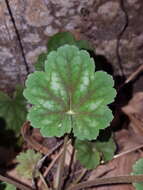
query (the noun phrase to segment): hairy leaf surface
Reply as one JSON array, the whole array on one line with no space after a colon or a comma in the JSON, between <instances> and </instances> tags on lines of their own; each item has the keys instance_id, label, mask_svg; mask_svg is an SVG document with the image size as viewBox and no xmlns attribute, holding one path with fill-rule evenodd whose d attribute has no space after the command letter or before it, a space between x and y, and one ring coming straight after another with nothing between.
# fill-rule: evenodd
<instances>
[{"instance_id":1,"label":"hairy leaf surface","mask_svg":"<svg viewBox=\"0 0 143 190\"><path fill-rule=\"evenodd\" d=\"M133 173L131 174L136 175L142 175L143 173L143 158L139 159L133 166ZM133 183L133 184L136 189L137 190L142 190L143 188L143 182L141 183Z\"/></svg>"},{"instance_id":2,"label":"hairy leaf surface","mask_svg":"<svg viewBox=\"0 0 143 190\"><path fill-rule=\"evenodd\" d=\"M87 51L83 50L79 50L76 46L65 45L57 49L57 51L53 51L47 56L47 60L45 62L45 71L43 72L37 71L32 74L30 74L26 82L26 88L24 91L24 95L33 106L28 115L28 120L30 120L32 125L37 128L40 128L42 135L47 136L61 136L72 131L76 137L82 140L87 139L89 140L94 139L98 136L99 130L107 127L110 123L113 118L111 110L106 105L112 102L116 94L115 90L113 87L114 83L112 77L105 72L97 71L99 72L94 73L95 67L94 60L90 57Z\"/></svg>"},{"instance_id":3,"label":"hairy leaf surface","mask_svg":"<svg viewBox=\"0 0 143 190\"><path fill-rule=\"evenodd\" d=\"M14 130L16 134L19 134L21 126L26 119L27 112L26 107L26 102L24 97L23 96L23 88L19 87L17 87L16 91L14 93L12 98L10 97L6 94L2 92L0 92L0 117L4 118L6 122L6 128L12 130Z\"/></svg>"}]
</instances>

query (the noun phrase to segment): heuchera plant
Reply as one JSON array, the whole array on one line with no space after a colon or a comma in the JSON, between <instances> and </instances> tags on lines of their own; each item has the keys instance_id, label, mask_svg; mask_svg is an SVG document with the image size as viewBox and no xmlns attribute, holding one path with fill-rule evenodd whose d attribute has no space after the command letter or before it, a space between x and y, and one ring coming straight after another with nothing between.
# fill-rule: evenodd
<instances>
[{"instance_id":1,"label":"heuchera plant","mask_svg":"<svg viewBox=\"0 0 143 190\"><path fill-rule=\"evenodd\" d=\"M112 136L107 141L103 141L99 138L97 139L100 130L104 129L109 125L113 118L112 113L108 106L114 99L116 95L115 89L113 88L114 82L111 76L105 72L101 71L95 72L96 69L94 61L90 56L88 52L82 49L93 50L89 43L83 40L76 40L73 35L68 32L63 32L55 35L48 41L48 49L46 53L42 53L39 57L35 67L37 71L29 75L26 81L26 87L24 91L24 95L32 107L29 111L28 115L28 119L33 127L40 128L41 134L45 137L59 137L64 136L64 143L61 156L57 167L57 171L50 187L44 182L46 189L63 190L63 189L70 190L81 189L92 186L107 184L127 183L136 182L134 185L138 190L142 189L143 183L136 183L138 182L142 182L142 169L143 159L139 160L133 167L133 176L121 176L97 179L81 183L79 183L81 179L84 175L86 170L83 170L76 180L70 178L71 183L67 185L63 176L66 151L68 144L68 138L71 138L72 144L76 150L76 157L82 165L89 169L97 167L101 161L104 162L111 160L114 154L116 147L114 142ZM21 153L17 158L20 164L17 168L17 171L25 177L31 178L41 176L39 168L34 165L41 157L41 155L30 150L25 153ZM12 99L0 92L0 100L1 98L0 107L1 117L6 117L7 109L10 105L15 112L10 112L10 118L14 118L15 114L22 110L22 116L20 113L20 123L27 111L21 109L25 104L22 94L17 90ZM7 184L6 189L16 190L16 187ZM19 126L18 122L12 122L14 130ZM46 156L44 156L38 163L45 161ZM12 119L7 119L6 122L11 124ZM3 106L3 101L7 106ZM30 164L31 167L27 168ZM44 179L42 176L42 182Z\"/></svg>"},{"instance_id":2,"label":"heuchera plant","mask_svg":"<svg viewBox=\"0 0 143 190\"><path fill-rule=\"evenodd\" d=\"M68 133L72 132L77 139L84 140L92 140L97 138L100 129L104 129L109 125L113 118L112 112L107 105L111 103L114 99L116 92L114 88L113 89L114 82L111 76L105 72L101 71L95 72L95 67L94 60L89 56L88 52L84 50L80 50L76 47L72 45L64 45L56 50L49 53L45 62L45 71L36 71L28 76L26 83L26 88L24 91L24 95L27 99L33 106L30 110L28 114L28 119L31 123L33 127L40 128L41 134L46 137L51 137L55 136L60 137Z\"/></svg>"},{"instance_id":3,"label":"heuchera plant","mask_svg":"<svg viewBox=\"0 0 143 190\"><path fill-rule=\"evenodd\" d=\"M27 119L30 121L32 126L40 129L41 134L45 137L60 137L65 136L63 150L64 148L63 154L60 159L54 184L54 188L58 190L62 190L62 179L66 148L68 138L68 134L72 134L76 138L75 147L77 151L77 159L88 169L94 168L100 164L100 160L107 161L111 159L115 150L115 145L112 139L109 140L108 144L99 142L98 141L90 142L92 140L96 140L100 130L105 128L109 125L113 118L112 112L107 105L114 101L116 94L114 87L114 82L111 76L105 72L101 71L95 72L95 64L93 58L91 58L88 52L80 49L74 45L68 45L66 44L44 55L44 69L41 71L36 71L28 76L26 83L26 87L24 91L24 95L28 102L33 105L29 111ZM106 151L102 146L102 145L109 150L109 146L112 146L111 151Z\"/></svg>"}]
</instances>

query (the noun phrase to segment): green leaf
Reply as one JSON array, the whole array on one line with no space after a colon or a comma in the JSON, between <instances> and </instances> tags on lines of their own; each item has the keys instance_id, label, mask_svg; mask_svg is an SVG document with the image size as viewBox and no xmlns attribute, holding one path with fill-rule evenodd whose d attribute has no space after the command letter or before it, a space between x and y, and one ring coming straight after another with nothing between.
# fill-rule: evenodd
<instances>
[{"instance_id":1,"label":"green leaf","mask_svg":"<svg viewBox=\"0 0 143 190\"><path fill-rule=\"evenodd\" d=\"M16 190L16 187L14 185L6 183L4 183L6 186L4 190Z\"/></svg>"},{"instance_id":2,"label":"green leaf","mask_svg":"<svg viewBox=\"0 0 143 190\"><path fill-rule=\"evenodd\" d=\"M80 41L76 41L76 46L80 49L90 50L93 51L94 50L90 43L88 41L84 40L78 40Z\"/></svg>"},{"instance_id":3,"label":"green leaf","mask_svg":"<svg viewBox=\"0 0 143 190\"><path fill-rule=\"evenodd\" d=\"M76 140L75 147L77 151L76 156L77 160L79 160L82 165L88 169L92 169L97 167L100 163L100 155L96 148L96 147L94 143L88 141L84 141Z\"/></svg>"},{"instance_id":4,"label":"green leaf","mask_svg":"<svg viewBox=\"0 0 143 190\"><path fill-rule=\"evenodd\" d=\"M30 149L25 152L21 152L16 158L19 163L17 167L16 166L16 170L20 176L24 177L28 179L32 179L32 173L35 166L40 159L41 159L42 155L40 153L36 153L32 150ZM35 175L38 176L38 173Z\"/></svg>"},{"instance_id":5,"label":"green leaf","mask_svg":"<svg viewBox=\"0 0 143 190\"><path fill-rule=\"evenodd\" d=\"M65 45L66 44L72 45L76 45L75 39L73 35L69 32L60 32L56 34L49 39L48 44L48 50L49 52L55 50L61 46Z\"/></svg>"},{"instance_id":6,"label":"green leaf","mask_svg":"<svg viewBox=\"0 0 143 190\"><path fill-rule=\"evenodd\" d=\"M111 160L113 158L116 148L115 142L114 141L112 137L111 136L109 140L104 142L105 141L101 142L103 141L96 141L95 144L97 149L100 153L102 156L102 160L106 162L107 161Z\"/></svg>"},{"instance_id":7,"label":"green leaf","mask_svg":"<svg viewBox=\"0 0 143 190\"><path fill-rule=\"evenodd\" d=\"M20 132L20 130L21 126L26 119L27 112L26 107L26 103L25 99L23 95L23 88L19 87L17 87L15 92L14 93L12 98L8 96L8 95L3 92L0 92L0 117L4 118L6 122L6 128L12 130L18 135Z\"/></svg>"},{"instance_id":8,"label":"green leaf","mask_svg":"<svg viewBox=\"0 0 143 190\"><path fill-rule=\"evenodd\" d=\"M143 158L139 159L133 166L133 170L132 175L139 175L143 174ZM137 190L142 190L143 188L143 182L141 183L133 183L133 184L136 189Z\"/></svg>"},{"instance_id":9,"label":"green leaf","mask_svg":"<svg viewBox=\"0 0 143 190\"><path fill-rule=\"evenodd\" d=\"M37 63L35 65L35 69L38 71L44 71L44 63L46 59L49 52L55 50L61 46L66 45L64 44L74 45L78 47L79 49L94 50L88 41L84 40L76 40L73 34L69 32L60 32L56 34L51 37L48 42L48 51L45 53L41 53L38 58Z\"/></svg>"},{"instance_id":10,"label":"green leaf","mask_svg":"<svg viewBox=\"0 0 143 190\"><path fill-rule=\"evenodd\" d=\"M75 147L77 151L76 157L77 155L77 160L79 160L83 166L84 166L89 169L91 169L95 168L100 164L100 160L102 160L106 162L112 159L115 151L116 149L116 147L112 137L106 142L102 142L98 140L94 141L82 141L77 139L75 145Z\"/></svg>"},{"instance_id":11,"label":"green leaf","mask_svg":"<svg viewBox=\"0 0 143 190\"><path fill-rule=\"evenodd\" d=\"M35 65L35 69L38 71L43 71L44 69L44 63L47 57L47 54L49 53L41 53L38 58L37 63Z\"/></svg>"},{"instance_id":12,"label":"green leaf","mask_svg":"<svg viewBox=\"0 0 143 190\"><path fill-rule=\"evenodd\" d=\"M48 50L49 52L55 50L61 46L65 45L66 44L70 45L74 45L78 47L80 49L90 50L94 50L88 41L84 40L76 40L73 34L69 32L60 32L56 34L49 39L48 44Z\"/></svg>"},{"instance_id":13,"label":"green leaf","mask_svg":"<svg viewBox=\"0 0 143 190\"><path fill-rule=\"evenodd\" d=\"M6 183L7 182L0 182L0 190L16 190L16 187L14 185Z\"/></svg>"},{"instance_id":14,"label":"green leaf","mask_svg":"<svg viewBox=\"0 0 143 190\"><path fill-rule=\"evenodd\" d=\"M113 89L114 82L111 76L104 72L99 71L95 73L95 66L94 61L89 55L87 51L83 50L79 50L76 46L65 45L57 49L57 51L53 51L47 56L47 60L45 62L45 71L43 72L37 71L29 75L26 84L26 88L24 91L24 95L30 103L34 105L30 111L29 110L28 119L31 123L33 127L39 128L43 136L61 136L72 131L76 137L82 140L88 139L89 140L97 138L100 129L104 129L109 125L113 118L112 112L107 105L113 101L116 94L114 87Z\"/></svg>"}]
</instances>

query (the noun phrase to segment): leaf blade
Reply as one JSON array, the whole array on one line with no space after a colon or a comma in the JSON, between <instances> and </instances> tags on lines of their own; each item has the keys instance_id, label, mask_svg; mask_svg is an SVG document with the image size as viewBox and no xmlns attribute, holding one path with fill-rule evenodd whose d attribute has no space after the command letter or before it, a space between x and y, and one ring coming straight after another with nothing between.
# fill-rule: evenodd
<instances>
[{"instance_id":1,"label":"leaf blade","mask_svg":"<svg viewBox=\"0 0 143 190\"><path fill-rule=\"evenodd\" d=\"M107 106L107 104L111 103L114 99L116 92L113 88L114 83L111 76L104 72L98 72L94 73L95 68L93 59L89 55L87 51L81 50L74 46L65 45L57 49L57 51L53 51L47 56L47 60L45 62L45 72L37 71L29 76L26 82L26 88L24 91L24 96L35 106L29 113L28 118L34 126L41 128L42 134L46 133L47 135L54 136L60 136L71 131L71 122L70 118L72 117L73 121L73 132L76 137L82 140L87 139L87 140L96 139L99 133L99 130L104 128L108 126L113 118L112 112ZM40 118L41 112L46 119ZM65 127L64 123L66 123L70 126ZM50 125L53 125L52 131ZM57 128L60 124L61 128ZM38 108L39 110L39 118L38 115ZM49 117L49 123L47 122ZM50 133L47 132L49 129ZM54 117L56 118L54 122Z\"/></svg>"}]
</instances>

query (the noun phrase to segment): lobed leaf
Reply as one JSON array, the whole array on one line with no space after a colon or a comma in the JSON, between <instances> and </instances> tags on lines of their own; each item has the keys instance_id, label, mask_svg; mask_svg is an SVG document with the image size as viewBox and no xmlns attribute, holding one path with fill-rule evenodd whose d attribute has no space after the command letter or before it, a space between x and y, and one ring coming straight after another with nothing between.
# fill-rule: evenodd
<instances>
[{"instance_id":1,"label":"lobed leaf","mask_svg":"<svg viewBox=\"0 0 143 190\"><path fill-rule=\"evenodd\" d=\"M75 145L76 151L77 149L77 155L76 153L77 160L79 160L82 165L89 169L91 169L95 168L100 164L100 160L102 160L106 162L112 159L115 151L116 150L116 146L112 137L107 141L105 142L98 141L100 140L92 141L82 141L77 139Z\"/></svg>"},{"instance_id":2,"label":"lobed leaf","mask_svg":"<svg viewBox=\"0 0 143 190\"><path fill-rule=\"evenodd\" d=\"M100 155L96 148L96 147L93 143L88 141L84 141L76 140L75 147L77 151L76 157L78 161L79 160L82 165L88 169L92 169L97 167L100 163Z\"/></svg>"},{"instance_id":3,"label":"lobed leaf","mask_svg":"<svg viewBox=\"0 0 143 190\"><path fill-rule=\"evenodd\" d=\"M17 165L16 170L20 176L24 177L28 179L32 179L32 173L35 166L40 159L41 159L42 155L40 153L36 153L31 149L30 149L25 152L21 152L16 158L19 164ZM38 177L38 174L37 175Z\"/></svg>"},{"instance_id":4,"label":"lobed leaf","mask_svg":"<svg viewBox=\"0 0 143 190\"><path fill-rule=\"evenodd\" d=\"M48 52L55 50L58 50L56 49L66 44L70 45L74 45L78 47L80 49L90 50L94 50L88 41L84 40L76 40L73 34L69 32L60 32L56 34L49 39L48 44Z\"/></svg>"},{"instance_id":5,"label":"lobed leaf","mask_svg":"<svg viewBox=\"0 0 143 190\"><path fill-rule=\"evenodd\" d=\"M111 103L114 99L116 92L113 87L114 83L112 77L105 72L97 71L99 72L94 73L95 67L94 60L90 57L87 51L83 50L79 50L76 46L65 45L57 49L57 51L52 51L47 57L45 64L45 71L37 71L29 75L26 84L26 88L24 91L24 95L30 103L34 105L32 109L30 110L28 115L28 119L34 127L39 128L43 136L61 136L72 131L77 138L81 140L89 139L87 140L95 139L98 135L100 129L104 129L109 125L113 118L112 111L108 108L107 104Z\"/></svg>"},{"instance_id":6,"label":"lobed leaf","mask_svg":"<svg viewBox=\"0 0 143 190\"><path fill-rule=\"evenodd\" d=\"M35 65L35 69L38 71L44 71L44 63L46 59L49 52L56 50L61 46L66 45L64 44L74 45L78 47L79 49L92 50L93 50L93 49L88 41L84 40L76 40L73 34L69 32L60 32L56 34L51 37L48 42L48 49L47 53L41 53L39 56L37 61Z\"/></svg>"},{"instance_id":7,"label":"lobed leaf","mask_svg":"<svg viewBox=\"0 0 143 190\"><path fill-rule=\"evenodd\" d=\"M56 34L49 39L48 44L48 50L49 52L55 50L61 46L65 45L66 44L72 45L76 45L75 43L75 39L73 35L69 32L60 32Z\"/></svg>"}]
</instances>

